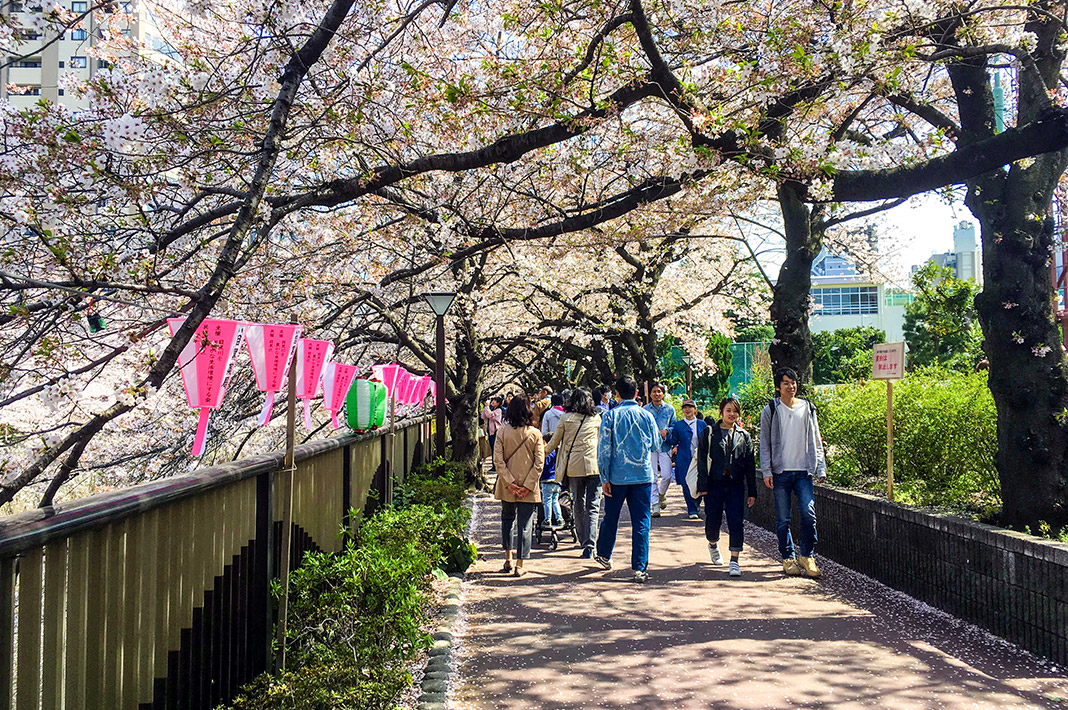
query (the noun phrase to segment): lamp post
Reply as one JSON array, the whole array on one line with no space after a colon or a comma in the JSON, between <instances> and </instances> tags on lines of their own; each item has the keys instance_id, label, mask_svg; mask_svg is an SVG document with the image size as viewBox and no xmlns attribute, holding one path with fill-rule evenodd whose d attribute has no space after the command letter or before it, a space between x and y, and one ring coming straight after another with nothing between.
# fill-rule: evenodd
<instances>
[{"instance_id":1,"label":"lamp post","mask_svg":"<svg viewBox=\"0 0 1068 710\"><path fill-rule=\"evenodd\" d=\"M445 452L445 430L446 426L445 405L445 340L444 317L455 297L455 292L426 293L424 297L436 315L436 366L435 371L436 393L436 421L435 444L437 454L443 457Z\"/></svg>"},{"instance_id":2,"label":"lamp post","mask_svg":"<svg viewBox=\"0 0 1068 710\"><path fill-rule=\"evenodd\" d=\"M688 354L682 356L682 360L686 365L686 369L687 397L693 399L692 384L692 370L691 365L694 358Z\"/></svg>"}]
</instances>

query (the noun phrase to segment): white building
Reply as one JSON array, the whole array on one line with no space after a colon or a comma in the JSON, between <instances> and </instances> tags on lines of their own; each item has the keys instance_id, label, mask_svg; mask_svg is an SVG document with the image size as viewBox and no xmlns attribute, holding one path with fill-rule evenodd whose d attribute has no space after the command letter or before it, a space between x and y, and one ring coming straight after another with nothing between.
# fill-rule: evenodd
<instances>
[{"instance_id":1,"label":"white building","mask_svg":"<svg viewBox=\"0 0 1068 710\"><path fill-rule=\"evenodd\" d=\"M813 309L809 324L811 332L821 332L863 326L868 326L884 330L887 342L898 342L903 340L903 325L906 305L913 298L910 294L890 288L885 284L876 282L869 276L860 275L850 262L823 250L813 262L811 294Z\"/></svg>"},{"instance_id":2,"label":"white building","mask_svg":"<svg viewBox=\"0 0 1068 710\"><path fill-rule=\"evenodd\" d=\"M953 239L954 243L953 251L933 255L928 261L953 269L956 277L963 280L972 279L982 287L982 269L981 254L976 236L974 223L962 220L954 229ZM920 268L913 266L913 273Z\"/></svg>"},{"instance_id":3,"label":"white building","mask_svg":"<svg viewBox=\"0 0 1068 710\"><path fill-rule=\"evenodd\" d=\"M91 13L81 21L80 26L67 30L55 41L55 35L37 34L26 34L16 56L7 56L7 66L0 70L0 98L6 99L18 108L31 106L43 99L65 105L75 110L87 107L85 102L69 95L64 95L60 80L63 75L74 74L78 79L87 80L107 64L102 60L93 58L91 48L101 41L106 27L112 26L122 35L142 42L146 40L147 12L139 8L130 15L130 3L116 1L114 8L123 12L101 12ZM0 9L4 14L16 16L24 27L30 27L34 15L39 16L42 11L41 0L3 0ZM88 11L92 4L86 0L62 0L66 7L79 15ZM149 34L148 39L155 43Z\"/></svg>"}]
</instances>

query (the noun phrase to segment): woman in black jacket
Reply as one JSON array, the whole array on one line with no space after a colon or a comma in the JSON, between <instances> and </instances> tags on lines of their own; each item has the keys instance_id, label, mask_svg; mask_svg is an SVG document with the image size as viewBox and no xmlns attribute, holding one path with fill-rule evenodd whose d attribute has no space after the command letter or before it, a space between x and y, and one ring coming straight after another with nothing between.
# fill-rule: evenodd
<instances>
[{"instance_id":1,"label":"woman in black jacket","mask_svg":"<svg viewBox=\"0 0 1068 710\"><path fill-rule=\"evenodd\" d=\"M722 517L726 511L729 535L729 548L731 555L728 575L735 577L742 575L738 559L744 543L744 506L752 507L756 502L755 453L750 435L737 423L740 416L740 403L735 398L725 398L720 404L720 422L706 428L698 443L697 468L698 472L697 497L704 496L706 511L705 532L712 564L722 566L723 560L718 547Z\"/></svg>"}]
</instances>

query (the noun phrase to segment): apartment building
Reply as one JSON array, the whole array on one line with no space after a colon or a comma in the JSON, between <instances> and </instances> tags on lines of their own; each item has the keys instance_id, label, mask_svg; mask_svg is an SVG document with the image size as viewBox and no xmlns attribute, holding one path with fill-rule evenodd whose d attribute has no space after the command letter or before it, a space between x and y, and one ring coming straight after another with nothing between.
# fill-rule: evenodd
<instances>
[{"instance_id":1,"label":"apartment building","mask_svg":"<svg viewBox=\"0 0 1068 710\"><path fill-rule=\"evenodd\" d=\"M147 25L145 11L138 9L131 17L129 3L115 2L113 11L91 13L82 20L79 26L66 30L61 37L45 34L27 33L17 55L7 57L6 66L0 70L0 96L19 108L33 105L42 98L65 105L75 110L87 107L85 102L64 92L60 78L71 73L78 79L87 80L106 65L105 61L93 57L90 50L100 42L106 27L114 26L124 35L144 42ZM40 0L3 0L2 10L4 14L17 16L24 27L30 27L34 14L39 16L43 9ZM92 6L89 0L62 0L66 7L77 14L87 13Z\"/></svg>"}]
</instances>

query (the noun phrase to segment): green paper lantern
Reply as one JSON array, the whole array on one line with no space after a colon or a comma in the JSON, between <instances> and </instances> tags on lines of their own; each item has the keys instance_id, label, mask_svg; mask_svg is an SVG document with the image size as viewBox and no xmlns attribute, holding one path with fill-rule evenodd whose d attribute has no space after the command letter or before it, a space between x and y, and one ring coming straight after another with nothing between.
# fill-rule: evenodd
<instances>
[{"instance_id":1,"label":"green paper lantern","mask_svg":"<svg viewBox=\"0 0 1068 710\"><path fill-rule=\"evenodd\" d=\"M383 426L385 419L387 394L386 387L381 383L365 379L355 379L346 396L346 418L348 426L354 430L365 430Z\"/></svg>"}]
</instances>

